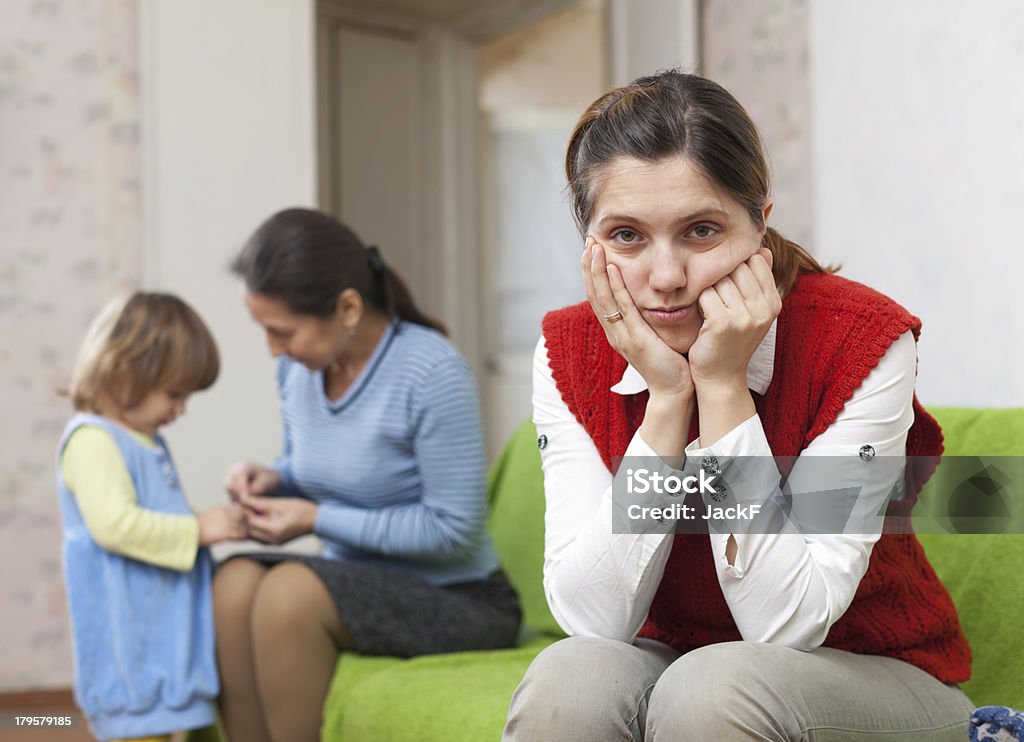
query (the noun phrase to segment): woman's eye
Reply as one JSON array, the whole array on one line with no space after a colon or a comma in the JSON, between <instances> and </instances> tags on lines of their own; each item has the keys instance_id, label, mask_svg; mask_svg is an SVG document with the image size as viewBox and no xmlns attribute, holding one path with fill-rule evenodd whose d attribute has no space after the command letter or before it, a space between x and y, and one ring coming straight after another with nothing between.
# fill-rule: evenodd
<instances>
[{"instance_id":1,"label":"woman's eye","mask_svg":"<svg viewBox=\"0 0 1024 742\"><path fill-rule=\"evenodd\" d=\"M632 230L624 229L613 234L613 239L624 244L629 244L635 242L640 236Z\"/></svg>"},{"instance_id":2,"label":"woman's eye","mask_svg":"<svg viewBox=\"0 0 1024 742\"><path fill-rule=\"evenodd\" d=\"M689 233L699 239L705 239L713 236L718 233L718 230L712 226L707 224L700 224L693 228Z\"/></svg>"}]
</instances>

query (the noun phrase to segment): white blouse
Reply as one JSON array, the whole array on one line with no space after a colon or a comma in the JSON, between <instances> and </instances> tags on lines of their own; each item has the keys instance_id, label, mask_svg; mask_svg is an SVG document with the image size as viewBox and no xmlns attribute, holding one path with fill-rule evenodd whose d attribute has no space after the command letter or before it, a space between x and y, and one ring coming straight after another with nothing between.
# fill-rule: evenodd
<instances>
[{"instance_id":1,"label":"white blouse","mask_svg":"<svg viewBox=\"0 0 1024 742\"><path fill-rule=\"evenodd\" d=\"M591 438L563 401L553 380L543 336L535 348L533 378L533 414L538 434L547 437L541 453L546 495L544 587L553 615L566 633L632 641L645 621L671 549L673 533L612 534L612 478ZM734 533L738 549L732 566L726 558L727 532L708 535L721 588L743 640L780 644L808 651L822 644L831 626L850 605L879 534ZM912 402L917 362L915 341L909 331L896 340L830 426L801 453L790 475L791 482L800 476L801 462L811 456L855 456L866 443L880 456L902 457L913 418ZM702 449L699 438L686 446L686 457L772 456L759 416L754 415L710 447ZM774 364L776 323L772 325L748 366L748 386L762 395L771 383ZM877 511L902 472L902 468L865 483L857 502ZM734 494L741 502L764 502L779 492L779 471L772 465L761 480ZM629 365L612 391L625 396L646 390L646 381ZM657 456L637 432L628 447L625 456Z\"/></svg>"}]
</instances>

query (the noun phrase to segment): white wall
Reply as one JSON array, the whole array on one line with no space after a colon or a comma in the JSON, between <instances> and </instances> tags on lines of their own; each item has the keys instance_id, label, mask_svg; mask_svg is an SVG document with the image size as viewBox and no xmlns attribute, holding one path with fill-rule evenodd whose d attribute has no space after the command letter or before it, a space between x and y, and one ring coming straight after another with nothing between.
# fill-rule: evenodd
<instances>
[{"instance_id":1,"label":"white wall","mask_svg":"<svg viewBox=\"0 0 1024 742\"><path fill-rule=\"evenodd\" d=\"M609 0L609 40L611 81L613 85L625 85L637 77L649 75L666 68L680 67L686 71L695 71L698 65L699 19L699 3L695 0Z\"/></svg>"},{"instance_id":2,"label":"white wall","mask_svg":"<svg viewBox=\"0 0 1024 742\"><path fill-rule=\"evenodd\" d=\"M926 405L1024 406L1024 305L1020 282L1024 272L1024 246L1021 239L1021 207L1024 202L1024 55L1024 6L1016 0L991 0L981 3L923 0L811 0L810 33L817 255L844 263L844 275L864 282L895 298L925 321L920 350L918 395Z\"/></svg>"},{"instance_id":3,"label":"white wall","mask_svg":"<svg viewBox=\"0 0 1024 742\"><path fill-rule=\"evenodd\" d=\"M227 465L241 457L269 460L278 450L279 424L271 361L258 327L249 318L242 303L240 282L228 273L227 265L251 231L272 212L290 205L315 205L314 9L312 0L215 0L142 2L143 179L145 238L145 278L148 286L176 292L192 303L212 327L222 354L222 374L213 389L193 396L188 414L166 432L188 494L195 507L223 502L222 480Z\"/></svg>"}]
</instances>

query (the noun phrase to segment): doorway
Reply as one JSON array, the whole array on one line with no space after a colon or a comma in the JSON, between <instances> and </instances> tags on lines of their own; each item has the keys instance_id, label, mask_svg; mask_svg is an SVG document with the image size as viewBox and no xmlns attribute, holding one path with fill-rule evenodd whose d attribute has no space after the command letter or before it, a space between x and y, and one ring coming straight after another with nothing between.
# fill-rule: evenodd
<instances>
[{"instance_id":1,"label":"doorway","mask_svg":"<svg viewBox=\"0 0 1024 742\"><path fill-rule=\"evenodd\" d=\"M608 85L604 4L596 0L585 0L554 14L498 37L480 47L478 76L482 134L483 228L485 294L491 299L483 305L486 332L485 363L481 384L487 421L489 450L496 452L518 425L530 417L533 351L541 335L541 319L546 312L585 299L578 263L582 242L570 213L563 163L567 141L579 115Z\"/></svg>"},{"instance_id":2,"label":"doorway","mask_svg":"<svg viewBox=\"0 0 1024 742\"><path fill-rule=\"evenodd\" d=\"M566 139L580 110L602 90L606 82L602 0L488 3L486 12L475 2L424 3L417 0L389 0L388 5L322 0L317 5L317 45L319 205L353 226L365 241L379 245L385 258L406 280L422 309L443 321L479 379L489 455L493 457L512 430L530 415L530 361L543 312L583 298L576 263L578 240L564 198L561 165Z\"/></svg>"}]
</instances>

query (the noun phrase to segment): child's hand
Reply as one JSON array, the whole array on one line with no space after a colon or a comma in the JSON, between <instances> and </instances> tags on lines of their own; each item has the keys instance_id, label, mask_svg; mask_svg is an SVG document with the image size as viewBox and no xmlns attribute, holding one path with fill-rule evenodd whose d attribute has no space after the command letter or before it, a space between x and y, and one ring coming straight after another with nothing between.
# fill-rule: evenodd
<instances>
[{"instance_id":1,"label":"child's hand","mask_svg":"<svg viewBox=\"0 0 1024 742\"><path fill-rule=\"evenodd\" d=\"M198 515L199 529L199 546L208 546L223 541L244 539L248 537L244 508L237 504L212 508Z\"/></svg>"},{"instance_id":2,"label":"child's hand","mask_svg":"<svg viewBox=\"0 0 1024 742\"><path fill-rule=\"evenodd\" d=\"M274 469L249 461L243 461L235 464L229 468L225 481L225 486L233 502L239 502L242 497L251 495L262 496L270 494L280 487L281 481L280 474Z\"/></svg>"}]
</instances>

